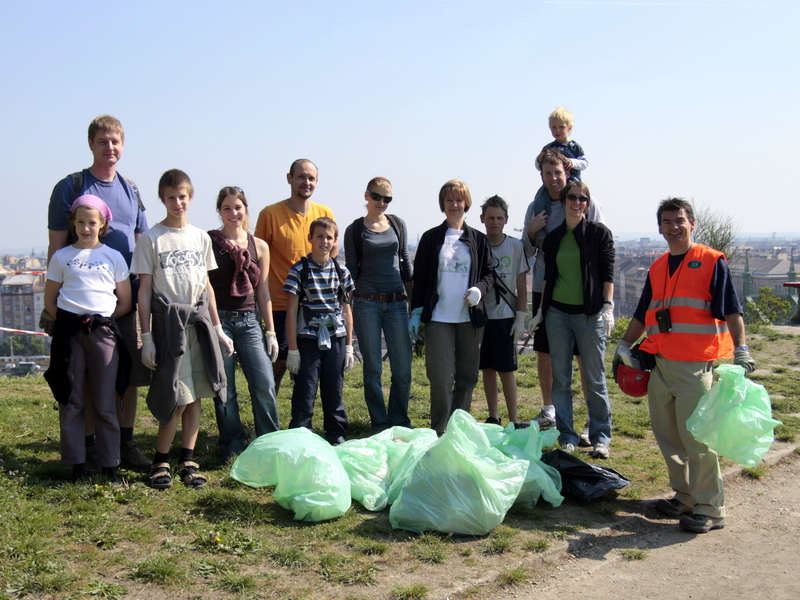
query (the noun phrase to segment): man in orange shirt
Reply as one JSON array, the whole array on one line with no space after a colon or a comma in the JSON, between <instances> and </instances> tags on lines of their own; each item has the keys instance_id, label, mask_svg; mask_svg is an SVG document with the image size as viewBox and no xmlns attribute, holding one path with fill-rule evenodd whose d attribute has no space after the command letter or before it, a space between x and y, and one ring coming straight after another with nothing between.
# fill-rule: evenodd
<instances>
[{"instance_id":1,"label":"man in orange shirt","mask_svg":"<svg viewBox=\"0 0 800 600\"><path fill-rule=\"evenodd\" d=\"M333 217L333 213L328 207L312 202L311 198L318 181L318 171L316 165L308 159L298 159L293 162L287 175L287 181L291 188L291 197L266 207L259 214L254 234L270 246L269 288L272 301L274 325L279 347L279 355L273 366L276 394L278 393L283 376L286 371L286 360L288 353L288 340L286 332L287 293L283 291L284 282L292 265L311 252L311 245L309 241L309 229L312 222L319 217ZM330 253L334 259L338 254L338 243Z\"/></svg>"}]
</instances>

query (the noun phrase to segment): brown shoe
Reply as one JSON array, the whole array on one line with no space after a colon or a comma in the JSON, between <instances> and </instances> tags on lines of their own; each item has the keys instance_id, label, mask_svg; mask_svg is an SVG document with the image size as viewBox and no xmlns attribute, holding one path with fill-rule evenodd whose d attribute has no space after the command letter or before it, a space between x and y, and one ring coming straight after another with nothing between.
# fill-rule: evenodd
<instances>
[{"instance_id":1,"label":"brown shoe","mask_svg":"<svg viewBox=\"0 0 800 600\"><path fill-rule=\"evenodd\" d=\"M151 466L151 461L145 458L134 439L121 444L120 451L121 465L126 468L139 472L147 472Z\"/></svg>"}]
</instances>

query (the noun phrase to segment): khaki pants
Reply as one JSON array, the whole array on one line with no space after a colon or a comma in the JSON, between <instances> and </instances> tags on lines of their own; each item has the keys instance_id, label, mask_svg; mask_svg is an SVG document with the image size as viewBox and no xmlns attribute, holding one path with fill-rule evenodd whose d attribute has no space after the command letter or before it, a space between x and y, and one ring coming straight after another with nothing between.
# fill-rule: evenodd
<instances>
[{"instance_id":1,"label":"khaki pants","mask_svg":"<svg viewBox=\"0 0 800 600\"><path fill-rule=\"evenodd\" d=\"M694 513L715 517L725 517L723 486L717 454L707 446L697 441L686 428L686 422L694 411L701 396L709 390L713 383L713 363L704 361L699 362L675 361L656 355L656 367L651 371L648 391L651 425L657 442L666 462L671 486L675 492L675 498L685 505L692 506Z\"/></svg>"}]
</instances>

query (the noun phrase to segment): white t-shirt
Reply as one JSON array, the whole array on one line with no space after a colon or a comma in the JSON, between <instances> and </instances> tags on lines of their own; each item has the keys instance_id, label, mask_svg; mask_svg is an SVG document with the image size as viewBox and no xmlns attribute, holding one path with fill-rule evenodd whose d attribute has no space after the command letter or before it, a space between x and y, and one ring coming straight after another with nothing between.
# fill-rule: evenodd
<instances>
[{"instance_id":1,"label":"white t-shirt","mask_svg":"<svg viewBox=\"0 0 800 600\"><path fill-rule=\"evenodd\" d=\"M439 298L432 314L432 321L448 323L464 323L470 320L468 308L464 301L464 296L468 288L471 257L468 247L459 240L464 231L448 228L439 256L437 290Z\"/></svg>"},{"instance_id":2,"label":"white t-shirt","mask_svg":"<svg viewBox=\"0 0 800 600\"><path fill-rule=\"evenodd\" d=\"M141 236L135 248L130 271L137 274L147 274L152 276L152 290L166 299L168 303L183 304L196 304L206 286L209 271L217 268L212 249L211 239L205 231L188 224L182 229L170 228L160 223L155 225Z\"/></svg>"},{"instance_id":3,"label":"white t-shirt","mask_svg":"<svg viewBox=\"0 0 800 600\"><path fill-rule=\"evenodd\" d=\"M523 244L519 239L506 236L504 240L499 246L490 246L493 259L494 268L499 277L513 294L517 294L516 284L518 275L527 272L529 268ZM512 308L501 296L498 302L496 289L492 288L484 299L488 318L492 320L511 318L516 316L516 307Z\"/></svg>"},{"instance_id":4,"label":"white t-shirt","mask_svg":"<svg viewBox=\"0 0 800 600\"><path fill-rule=\"evenodd\" d=\"M116 250L105 245L92 249L80 249L70 245L55 252L48 265L47 278L62 284L57 299L57 307L75 314L98 314L109 318L116 308L117 300L115 293L116 285L129 277L128 268L122 255Z\"/></svg>"}]
</instances>

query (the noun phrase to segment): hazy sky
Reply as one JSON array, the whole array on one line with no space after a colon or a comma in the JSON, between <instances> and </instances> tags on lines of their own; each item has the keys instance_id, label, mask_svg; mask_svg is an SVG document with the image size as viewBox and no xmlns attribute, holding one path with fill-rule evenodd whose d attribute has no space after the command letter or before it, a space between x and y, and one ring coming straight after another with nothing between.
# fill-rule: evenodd
<instances>
[{"instance_id":1,"label":"hazy sky","mask_svg":"<svg viewBox=\"0 0 800 600\"><path fill-rule=\"evenodd\" d=\"M436 198L442 183L455 177L468 183L475 203L467 222L480 228L478 204L489 195L500 194L511 204L509 229L518 227L540 181L532 159L551 138L546 116L560 104L575 114L572 137L584 147L590 165L583 175L614 233L645 232L655 237L655 203L668 195L692 197L741 217L743 232L800 231L797 191L783 182L799 166L800 1L701 1L416 1L392 2L343 0L339 2L4 2L0 27L2 209L0 249L46 246L46 209L52 188L62 177L91 163L85 132L91 119L106 112L120 118L127 132L120 171L140 185L152 224L165 215L156 193L158 177L168 168L182 168L192 177L196 191L189 222L206 229L218 226L213 200L222 185L238 185L248 194L253 222L260 208L288 196L285 174L293 158L308 157L318 165L321 179L313 199L332 208L342 228L364 212L363 190L370 177L384 175L395 184L392 211L405 219L412 237L442 221Z\"/></svg>"}]
</instances>

